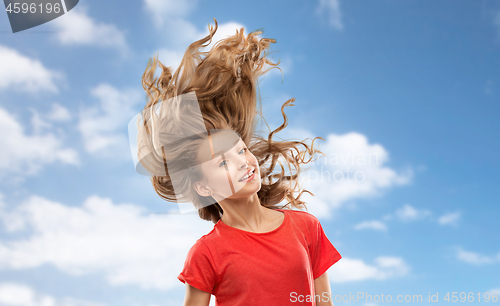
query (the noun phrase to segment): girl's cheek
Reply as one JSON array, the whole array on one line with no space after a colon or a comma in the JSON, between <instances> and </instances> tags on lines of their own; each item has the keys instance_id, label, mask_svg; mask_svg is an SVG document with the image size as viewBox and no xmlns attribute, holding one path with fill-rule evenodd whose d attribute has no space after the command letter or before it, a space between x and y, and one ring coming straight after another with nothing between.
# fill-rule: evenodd
<instances>
[{"instance_id":1,"label":"girl's cheek","mask_svg":"<svg viewBox=\"0 0 500 306\"><path fill-rule=\"evenodd\" d=\"M256 159L254 155L248 150L247 153L248 153L247 155L247 159L250 160L255 161Z\"/></svg>"}]
</instances>

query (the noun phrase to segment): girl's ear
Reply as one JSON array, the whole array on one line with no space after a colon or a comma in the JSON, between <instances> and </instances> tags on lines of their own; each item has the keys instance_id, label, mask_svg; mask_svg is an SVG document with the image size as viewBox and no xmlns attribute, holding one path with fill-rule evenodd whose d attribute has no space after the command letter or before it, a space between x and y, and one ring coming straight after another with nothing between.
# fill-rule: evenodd
<instances>
[{"instance_id":1,"label":"girl's ear","mask_svg":"<svg viewBox=\"0 0 500 306\"><path fill-rule=\"evenodd\" d=\"M194 188L199 195L202 196L206 197L207 196L211 196L211 191L204 183L200 182L196 182L194 185Z\"/></svg>"}]
</instances>

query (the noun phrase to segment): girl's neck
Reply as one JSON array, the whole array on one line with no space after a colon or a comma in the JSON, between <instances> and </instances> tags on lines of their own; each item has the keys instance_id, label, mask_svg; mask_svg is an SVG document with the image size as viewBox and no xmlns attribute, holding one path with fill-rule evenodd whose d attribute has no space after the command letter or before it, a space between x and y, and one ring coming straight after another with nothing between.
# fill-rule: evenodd
<instances>
[{"instance_id":1,"label":"girl's neck","mask_svg":"<svg viewBox=\"0 0 500 306\"><path fill-rule=\"evenodd\" d=\"M247 231L257 232L261 229L266 227L270 220L269 208L262 206L256 192L253 196L244 201L231 201L231 203L219 203L224 211L221 221L227 225Z\"/></svg>"}]
</instances>

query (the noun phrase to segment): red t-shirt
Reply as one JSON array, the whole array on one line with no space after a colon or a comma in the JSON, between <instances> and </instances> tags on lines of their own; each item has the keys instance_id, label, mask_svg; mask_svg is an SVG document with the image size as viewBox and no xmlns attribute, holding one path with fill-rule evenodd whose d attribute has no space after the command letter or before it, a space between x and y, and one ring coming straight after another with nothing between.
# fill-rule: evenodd
<instances>
[{"instance_id":1,"label":"red t-shirt","mask_svg":"<svg viewBox=\"0 0 500 306\"><path fill-rule=\"evenodd\" d=\"M238 229L227 225L219 220L211 231L197 240L188 253L183 270L178 276L179 280L203 291L213 294L216 298L216 306L239 306L300 305L315 306L314 297L314 280L320 276L342 257L327 238L320 223L316 217L306 212L286 209L277 209L285 214L283 223L271 232L255 233Z\"/></svg>"}]
</instances>

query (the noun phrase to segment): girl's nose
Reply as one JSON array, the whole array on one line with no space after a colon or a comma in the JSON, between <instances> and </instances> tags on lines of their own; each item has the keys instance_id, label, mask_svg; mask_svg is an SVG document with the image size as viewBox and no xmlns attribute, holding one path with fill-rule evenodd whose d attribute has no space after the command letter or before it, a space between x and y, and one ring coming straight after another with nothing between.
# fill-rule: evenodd
<instances>
[{"instance_id":1,"label":"girl's nose","mask_svg":"<svg viewBox=\"0 0 500 306\"><path fill-rule=\"evenodd\" d=\"M249 166L249 161L245 159L245 163L241 166L242 170L244 168L248 168Z\"/></svg>"}]
</instances>

